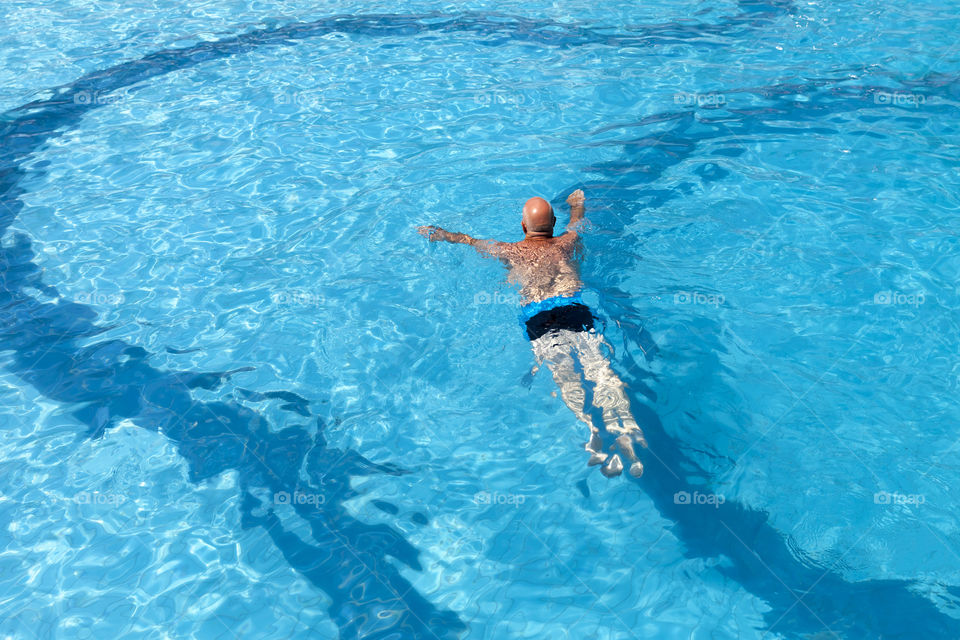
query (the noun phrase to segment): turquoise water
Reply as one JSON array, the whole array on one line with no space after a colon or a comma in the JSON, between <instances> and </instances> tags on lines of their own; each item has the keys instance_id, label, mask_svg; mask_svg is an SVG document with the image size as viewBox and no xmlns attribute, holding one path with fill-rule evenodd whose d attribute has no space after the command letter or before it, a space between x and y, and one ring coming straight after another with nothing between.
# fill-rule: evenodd
<instances>
[{"instance_id":1,"label":"turquoise water","mask_svg":"<svg viewBox=\"0 0 960 640\"><path fill-rule=\"evenodd\" d=\"M960 638L957 401L960 57L950 5L755 1L736 3L335 3L11 2L0 8L0 413L0 633L11 638L175 637L216 638ZM650 446L643 479L607 479L585 465L584 433L545 374L529 375L534 362L501 267L463 247L427 244L414 230L421 223L503 240L520 239L519 208L533 194L561 202L578 186L587 192L584 280Z\"/></svg>"}]
</instances>

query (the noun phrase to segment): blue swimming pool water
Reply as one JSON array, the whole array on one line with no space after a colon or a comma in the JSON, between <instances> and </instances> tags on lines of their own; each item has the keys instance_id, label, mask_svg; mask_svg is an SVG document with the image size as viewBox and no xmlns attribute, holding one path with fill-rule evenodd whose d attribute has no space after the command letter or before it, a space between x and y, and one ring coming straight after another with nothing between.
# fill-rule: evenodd
<instances>
[{"instance_id":1,"label":"blue swimming pool water","mask_svg":"<svg viewBox=\"0 0 960 640\"><path fill-rule=\"evenodd\" d=\"M957 392L960 59L949 5L803 2L441 3L177 2L16 2L0 8L0 359L0 633L11 638L177 637L208 638L960 638ZM517 304L499 266L461 247L429 245L414 231L422 223L504 240L519 238L518 208L530 194L561 201L578 186L587 194L584 277L649 445L644 478L608 480L585 466L584 434L545 375L529 376L534 359L516 320Z\"/></svg>"}]
</instances>

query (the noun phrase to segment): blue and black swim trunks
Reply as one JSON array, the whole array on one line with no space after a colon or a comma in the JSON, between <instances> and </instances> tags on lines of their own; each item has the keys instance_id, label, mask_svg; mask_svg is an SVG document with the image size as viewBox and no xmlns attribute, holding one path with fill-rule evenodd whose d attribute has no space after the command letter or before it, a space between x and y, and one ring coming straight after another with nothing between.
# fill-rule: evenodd
<instances>
[{"instance_id":1,"label":"blue and black swim trunks","mask_svg":"<svg viewBox=\"0 0 960 640\"><path fill-rule=\"evenodd\" d=\"M594 328L594 317L587 305L583 303L579 292L571 296L556 296L538 302L528 303L522 307L521 322L525 327L528 338L532 341L552 332L563 330L578 332L586 332Z\"/></svg>"}]
</instances>

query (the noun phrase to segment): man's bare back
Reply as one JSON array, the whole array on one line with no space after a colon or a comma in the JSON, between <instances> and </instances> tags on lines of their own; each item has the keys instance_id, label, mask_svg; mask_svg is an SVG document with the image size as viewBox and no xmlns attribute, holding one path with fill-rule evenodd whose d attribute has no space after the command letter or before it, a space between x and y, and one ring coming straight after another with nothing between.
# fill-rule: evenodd
<instances>
[{"instance_id":1,"label":"man's bare back","mask_svg":"<svg viewBox=\"0 0 960 640\"><path fill-rule=\"evenodd\" d=\"M522 303L538 302L556 296L569 297L580 291L582 287L579 272L578 256L579 250L579 237L574 233L566 233L558 237L546 239L527 239L514 243L502 243L498 257L506 263L509 269L508 280L519 285Z\"/></svg>"}]
</instances>

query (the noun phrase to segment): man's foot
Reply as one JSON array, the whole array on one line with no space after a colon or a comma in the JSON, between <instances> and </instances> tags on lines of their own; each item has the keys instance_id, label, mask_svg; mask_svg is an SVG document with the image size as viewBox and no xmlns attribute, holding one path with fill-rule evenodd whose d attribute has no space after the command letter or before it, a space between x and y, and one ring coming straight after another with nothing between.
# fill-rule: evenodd
<instances>
[{"instance_id":1,"label":"man's foot","mask_svg":"<svg viewBox=\"0 0 960 640\"><path fill-rule=\"evenodd\" d=\"M622 472L623 466L619 456L615 454L605 466L601 467L601 471L604 476L608 478L619 476Z\"/></svg>"},{"instance_id":2,"label":"man's foot","mask_svg":"<svg viewBox=\"0 0 960 640\"><path fill-rule=\"evenodd\" d=\"M598 464L601 464L607 460L608 455L601 451L603 445L599 435L597 432L593 432L590 441L587 442L584 447L587 452L591 454L588 462L588 466L594 466Z\"/></svg>"},{"instance_id":3,"label":"man's foot","mask_svg":"<svg viewBox=\"0 0 960 640\"><path fill-rule=\"evenodd\" d=\"M630 435L625 434L619 436L616 440L617 447L627 460L631 463L629 472L632 476L639 478L643 472L643 466L636 455L633 446L633 440ZM640 440L645 447L646 444L642 438L642 434L640 434Z\"/></svg>"}]
</instances>

